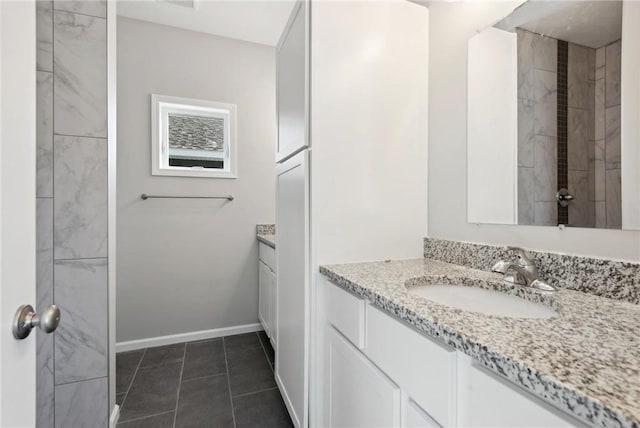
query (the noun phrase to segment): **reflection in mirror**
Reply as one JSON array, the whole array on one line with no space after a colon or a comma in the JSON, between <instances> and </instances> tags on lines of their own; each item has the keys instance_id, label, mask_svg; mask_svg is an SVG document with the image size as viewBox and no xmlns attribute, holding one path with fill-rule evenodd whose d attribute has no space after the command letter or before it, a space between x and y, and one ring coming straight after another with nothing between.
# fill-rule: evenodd
<instances>
[{"instance_id":1,"label":"reflection in mirror","mask_svg":"<svg viewBox=\"0 0 640 428\"><path fill-rule=\"evenodd\" d=\"M528 1L494 26L479 33L469 41L469 105L468 142L469 221L479 223L512 223L528 225L563 225L581 227L622 228L621 83L621 56L623 1L586 2L546 1Z\"/></svg>"}]
</instances>

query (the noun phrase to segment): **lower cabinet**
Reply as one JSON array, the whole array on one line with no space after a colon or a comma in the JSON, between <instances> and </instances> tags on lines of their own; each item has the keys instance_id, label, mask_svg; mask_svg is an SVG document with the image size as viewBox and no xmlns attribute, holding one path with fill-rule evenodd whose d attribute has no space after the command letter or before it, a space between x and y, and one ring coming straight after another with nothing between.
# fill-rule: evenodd
<instances>
[{"instance_id":1,"label":"lower cabinet","mask_svg":"<svg viewBox=\"0 0 640 428\"><path fill-rule=\"evenodd\" d=\"M328 405L327 419L330 427L386 427L399 426L400 418L400 389L371 363L364 355L333 328L328 328L328 359L327 382L329 400Z\"/></svg>"},{"instance_id":2,"label":"lower cabinet","mask_svg":"<svg viewBox=\"0 0 640 428\"><path fill-rule=\"evenodd\" d=\"M587 425L535 396L503 377L487 369L468 356L435 340L327 281L320 282L326 289L326 311L325 370L326 384L324 388L325 426L332 427L502 427L506 428L525 427L583 427Z\"/></svg>"},{"instance_id":3,"label":"lower cabinet","mask_svg":"<svg viewBox=\"0 0 640 428\"><path fill-rule=\"evenodd\" d=\"M259 295L258 318L268 337L271 337L271 305L272 307L271 299L272 295L271 284L271 280L270 278L272 273L270 269L263 261L259 261Z\"/></svg>"},{"instance_id":4,"label":"lower cabinet","mask_svg":"<svg viewBox=\"0 0 640 428\"><path fill-rule=\"evenodd\" d=\"M275 250L263 243L259 243L259 276L258 291L259 293L258 318L271 342L275 350L275 336L276 330L275 325L276 307L276 285L275 262Z\"/></svg>"}]
</instances>

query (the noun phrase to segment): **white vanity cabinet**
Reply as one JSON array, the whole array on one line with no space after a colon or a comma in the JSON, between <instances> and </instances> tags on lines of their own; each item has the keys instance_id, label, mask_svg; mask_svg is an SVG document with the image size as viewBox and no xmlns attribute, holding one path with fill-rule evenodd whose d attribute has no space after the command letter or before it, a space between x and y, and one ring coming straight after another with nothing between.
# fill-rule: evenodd
<instances>
[{"instance_id":1,"label":"white vanity cabinet","mask_svg":"<svg viewBox=\"0 0 640 428\"><path fill-rule=\"evenodd\" d=\"M571 427L586 425L538 398L499 375L489 371L470 357L451 348L391 316L377 307L323 279L326 299L325 364L324 425L330 427L376 426L385 427Z\"/></svg>"},{"instance_id":2,"label":"white vanity cabinet","mask_svg":"<svg viewBox=\"0 0 640 428\"><path fill-rule=\"evenodd\" d=\"M259 296L258 317L261 324L275 349L275 315L276 293L276 274L275 249L261 242L259 244Z\"/></svg>"},{"instance_id":3,"label":"white vanity cabinet","mask_svg":"<svg viewBox=\"0 0 640 428\"><path fill-rule=\"evenodd\" d=\"M328 347L327 351L328 397L327 419L329 427L386 427L399 426L400 418L400 389L383 373L378 369L355 347L334 328L329 328L328 335Z\"/></svg>"}]
</instances>

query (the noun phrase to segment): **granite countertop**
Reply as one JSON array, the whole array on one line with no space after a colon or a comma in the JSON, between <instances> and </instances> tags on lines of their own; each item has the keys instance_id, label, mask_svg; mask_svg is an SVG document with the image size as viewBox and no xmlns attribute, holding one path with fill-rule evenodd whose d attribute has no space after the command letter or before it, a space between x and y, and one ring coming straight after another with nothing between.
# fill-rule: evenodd
<instances>
[{"instance_id":1,"label":"granite countertop","mask_svg":"<svg viewBox=\"0 0 640 428\"><path fill-rule=\"evenodd\" d=\"M437 337L448 345L474 358L482 364L570 414L598 426L640 427L640 306L566 289L553 293L543 293L505 284L502 275L428 259L406 260L322 266L319 271L337 285L361 297L428 334ZM435 303L408 293L408 287L425 283L460 284L497 289L549 305L559 312L559 317L547 319L525 319L505 318L461 310Z\"/></svg>"},{"instance_id":2,"label":"granite countertop","mask_svg":"<svg viewBox=\"0 0 640 428\"><path fill-rule=\"evenodd\" d=\"M262 242L271 247L274 248L276 247L276 235L274 234L257 234L257 239L261 242Z\"/></svg>"}]
</instances>

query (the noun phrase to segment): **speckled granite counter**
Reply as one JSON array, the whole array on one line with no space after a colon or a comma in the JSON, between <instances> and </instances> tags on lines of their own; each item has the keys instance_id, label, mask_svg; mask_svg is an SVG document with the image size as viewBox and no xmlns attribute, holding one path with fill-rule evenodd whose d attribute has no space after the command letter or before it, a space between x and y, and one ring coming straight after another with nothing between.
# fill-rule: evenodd
<instances>
[{"instance_id":1,"label":"speckled granite counter","mask_svg":"<svg viewBox=\"0 0 640 428\"><path fill-rule=\"evenodd\" d=\"M640 427L640 306L565 289L550 295L505 284L501 275L428 259L323 266L319 270L334 283L362 297L427 334L438 337L448 345L474 358L487 367L505 376L534 394L581 419L601 427ZM525 319L503 318L464 311L432 302L409 294L406 287L426 282L460 284L497 289L549 305L559 312L559 317L548 319Z\"/></svg>"},{"instance_id":2,"label":"speckled granite counter","mask_svg":"<svg viewBox=\"0 0 640 428\"><path fill-rule=\"evenodd\" d=\"M257 234L257 237L258 241L262 242L271 247L274 248L276 247L276 235L272 234Z\"/></svg>"}]
</instances>

